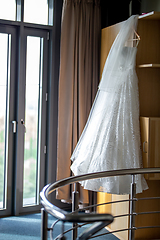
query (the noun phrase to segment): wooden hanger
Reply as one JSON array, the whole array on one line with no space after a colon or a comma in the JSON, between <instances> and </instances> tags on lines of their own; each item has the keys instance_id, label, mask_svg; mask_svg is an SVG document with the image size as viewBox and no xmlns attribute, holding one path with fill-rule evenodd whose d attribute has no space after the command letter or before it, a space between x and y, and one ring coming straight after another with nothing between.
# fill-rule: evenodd
<instances>
[{"instance_id":1,"label":"wooden hanger","mask_svg":"<svg viewBox=\"0 0 160 240\"><path fill-rule=\"evenodd\" d=\"M140 40L140 36L138 34L135 30L134 28L134 32L137 38L128 39L128 41L137 41L136 48L138 45Z\"/></svg>"}]
</instances>

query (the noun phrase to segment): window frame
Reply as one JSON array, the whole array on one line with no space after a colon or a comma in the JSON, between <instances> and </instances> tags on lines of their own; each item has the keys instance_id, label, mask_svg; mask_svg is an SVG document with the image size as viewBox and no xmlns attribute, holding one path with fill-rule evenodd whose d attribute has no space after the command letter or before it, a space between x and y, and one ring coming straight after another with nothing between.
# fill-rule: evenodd
<instances>
[{"instance_id":1,"label":"window frame","mask_svg":"<svg viewBox=\"0 0 160 240\"><path fill-rule=\"evenodd\" d=\"M16 103L14 102L16 91L16 80L15 76L16 74L15 59L15 55L16 49L13 48L14 44L15 46L16 38L16 33L15 29L10 26L6 26L2 24L2 26L0 23L0 32L3 33L7 34L11 34L11 49L10 76L10 89L13 89L13 91L10 91L9 94L9 106L10 104L9 110L9 114L8 118L9 122L8 124L9 128L9 132L11 131L12 127L11 124L12 121L15 117L14 104ZM7 155L8 155L8 159L6 159L8 168L7 168L5 172L7 173L7 185L5 186L6 188L6 200L5 198L6 204L6 209L1 209L0 211L0 215L7 215L11 213L12 203L11 204L12 198L13 186L12 182L13 176L13 171L14 165L12 160L13 158L12 157L14 154L14 149L15 135L9 136L9 134L8 132L8 143L7 143L9 147Z\"/></svg>"},{"instance_id":2,"label":"window frame","mask_svg":"<svg viewBox=\"0 0 160 240\"><path fill-rule=\"evenodd\" d=\"M16 21L24 22L24 1L26 0L15 0L16 2ZM45 26L53 26L54 9L54 0L48 0L48 25ZM33 24L35 23L30 23Z\"/></svg>"},{"instance_id":3,"label":"window frame","mask_svg":"<svg viewBox=\"0 0 160 240\"><path fill-rule=\"evenodd\" d=\"M14 56L16 60L15 72L14 74L16 79L14 85L15 90L15 94L21 94L21 87L20 82L23 77L23 72L24 70L22 64L24 56L22 49L24 44L24 32L25 28L26 28L38 31L39 30L44 30L48 32L48 65L47 69L48 73L47 89L48 95L46 113L46 134L45 138L47 150L46 151L46 156L44 161L45 175L44 173L45 184L55 181L56 177L56 169L57 147L57 135L58 113L58 88L59 74L60 52L61 19L62 11L63 0L48 0L48 12L49 10L48 19L48 25L44 25L31 23L27 23L23 22L24 8L24 0L16 0L16 21L12 21L3 19L0 19L0 27L3 26L6 28L14 28L16 35L16 48L14 51ZM12 150L13 156L13 160L10 166L10 180L14 184L10 190L10 207L8 211L0 210L0 215L6 216L11 215L19 215L20 213L31 212L37 212L40 208L35 208L34 206L23 211L19 203L20 192L20 188L19 184L21 179L17 174L22 168L22 164L19 164L22 155L14 145ZM21 143L18 136L15 136L21 133L18 133L13 136L16 139L15 143L16 147L19 143L20 145L19 149L21 149ZM52 202L59 206L63 206L59 200L56 200L55 195L53 195ZM13 116L14 119L18 119L19 113L16 113L16 116ZM13 103L17 105L17 102ZM11 199L13 200L11 204Z\"/></svg>"},{"instance_id":4,"label":"window frame","mask_svg":"<svg viewBox=\"0 0 160 240\"><path fill-rule=\"evenodd\" d=\"M47 51L44 51L43 64L43 88L42 95L43 93L42 100L43 98L42 105L42 111L43 111L42 115L42 119L41 121L43 126L41 134L41 151L40 176L41 176L39 184L41 190L44 185L46 184L45 181L45 167L46 155L43 151L46 144L46 132L47 134L46 125L46 117L47 115L46 110L47 108L45 98L47 91L47 85L48 74L47 74L48 50L47 35L48 31L39 29L24 27L23 32L23 44L20 46L22 47L21 52L22 57L19 61L20 64L19 69L20 67L19 78L19 88L18 97L19 99L23 99L20 104L22 106L18 107L19 111L17 115L17 119L18 125L23 117L24 120L25 118L25 94L24 90L25 90L26 68L26 52L27 36L36 36L44 38L44 49L47 50ZM16 201L15 205L16 215L20 214L18 213L23 213L31 211L36 211L40 210L40 205L37 205L23 206L23 173L24 161L21 160L24 158L24 126L19 125L19 130L17 134L17 155L16 153L17 167L16 172L20 174L16 174L15 178L17 178L16 184L15 187L15 197Z\"/></svg>"}]
</instances>

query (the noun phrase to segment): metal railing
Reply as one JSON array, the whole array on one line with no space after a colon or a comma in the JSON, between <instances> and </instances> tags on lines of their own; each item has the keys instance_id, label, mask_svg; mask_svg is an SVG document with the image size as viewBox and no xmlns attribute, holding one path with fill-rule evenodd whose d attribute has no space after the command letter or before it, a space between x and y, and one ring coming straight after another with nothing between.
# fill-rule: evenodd
<instances>
[{"instance_id":1,"label":"metal railing","mask_svg":"<svg viewBox=\"0 0 160 240\"><path fill-rule=\"evenodd\" d=\"M48 212L59 220L63 222L73 222L72 235L73 240L83 239L87 239L100 236L101 235L91 236L104 227L111 223L115 219L119 217L128 216L130 217L130 223L129 228L119 230L106 233L107 234L123 231L129 230L129 240L135 240L135 230L145 228L159 228L160 226L153 226L135 227L135 216L138 215L143 214L160 213L160 211L137 213L135 211L135 207L136 201L141 200L160 199L160 197L153 197L136 199L136 190L135 175L140 174L156 174L160 173L160 168L139 168L135 169L128 169L108 171L99 172L86 174L77 176L73 176L65 179L60 180L54 183L48 185L44 187L40 194L42 204L44 208L42 208L42 223L41 240L47 240L47 230L53 230L53 228L48 228L47 220ZM130 210L129 214L119 215L114 217L110 214L88 213L79 213L78 205L79 201L79 193L75 190L72 195L72 211L73 212L69 213L59 208L51 203L48 199L50 194L57 189L63 186L85 180L101 178L117 176L123 176L126 175L131 175L132 177L130 199L126 200L116 201L105 203L104 204L112 204L116 203L130 201ZM80 237L77 237L77 229L80 225L76 223L94 223L90 228L86 229L84 233L82 233ZM90 208L96 207L102 204L96 204L82 209L83 210ZM62 235L55 239L63 239L63 232Z\"/></svg>"}]
</instances>

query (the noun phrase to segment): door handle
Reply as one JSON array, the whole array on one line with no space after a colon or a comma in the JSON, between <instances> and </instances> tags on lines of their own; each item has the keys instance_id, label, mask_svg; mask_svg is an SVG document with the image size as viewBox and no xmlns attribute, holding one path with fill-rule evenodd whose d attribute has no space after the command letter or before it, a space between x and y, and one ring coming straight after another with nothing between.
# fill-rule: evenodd
<instances>
[{"instance_id":1,"label":"door handle","mask_svg":"<svg viewBox=\"0 0 160 240\"><path fill-rule=\"evenodd\" d=\"M148 152L145 150L145 143L147 143L147 141L144 141L143 144L143 152L146 153Z\"/></svg>"},{"instance_id":2,"label":"door handle","mask_svg":"<svg viewBox=\"0 0 160 240\"><path fill-rule=\"evenodd\" d=\"M14 119L12 122L12 129L13 133L16 133L17 127L17 123Z\"/></svg>"},{"instance_id":3,"label":"door handle","mask_svg":"<svg viewBox=\"0 0 160 240\"><path fill-rule=\"evenodd\" d=\"M21 122L21 123L24 127L25 132L26 134L26 129L25 122L22 118L20 122Z\"/></svg>"}]
</instances>

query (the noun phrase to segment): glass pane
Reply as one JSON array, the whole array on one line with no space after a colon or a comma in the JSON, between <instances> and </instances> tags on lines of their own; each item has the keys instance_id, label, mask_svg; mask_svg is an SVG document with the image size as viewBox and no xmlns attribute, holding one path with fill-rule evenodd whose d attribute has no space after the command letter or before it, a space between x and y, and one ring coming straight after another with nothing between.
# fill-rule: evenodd
<instances>
[{"instance_id":1,"label":"glass pane","mask_svg":"<svg viewBox=\"0 0 160 240\"><path fill-rule=\"evenodd\" d=\"M5 208L6 208L6 193L7 175L5 174L7 167L7 161L8 135L8 103L9 93L8 95L9 89L9 82L8 80L10 76L10 70L9 72L10 64L10 48L11 36L7 34L4 34L0 33L0 62L0 209Z\"/></svg>"},{"instance_id":2,"label":"glass pane","mask_svg":"<svg viewBox=\"0 0 160 240\"><path fill-rule=\"evenodd\" d=\"M15 20L16 18L16 1L14 0L0 0L0 19Z\"/></svg>"},{"instance_id":3,"label":"glass pane","mask_svg":"<svg viewBox=\"0 0 160 240\"><path fill-rule=\"evenodd\" d=\"M24 22L28 22L32 23L43 24L48 25L48 0L25 0L24 3Z\"/></svg>"},{"instance_id":4,"label":"glass pane","mask_svg":"<svg viewBox=\"0 0 160 240\"><path fill-rule=\"evenodd\" d=\"M39 178L39 157L40 133L39 135L41 122L40 120L41 112L41 98L42 84L41 75L42 67L41 60L42 62L41 45L41 40L39 37L35 37L27 36L27 51L26 74L26 88L25 111L25 124L26 130L25 135L24 158L24 170L23 193L23 205L30 205L37 204L39 192L39 186L38 188Z\"/></svg>"}]
</instances>

